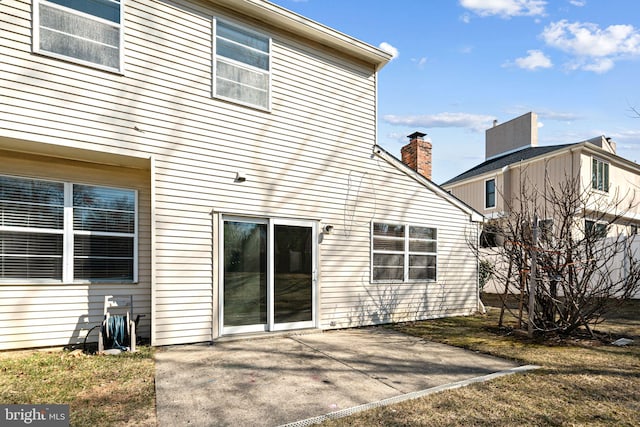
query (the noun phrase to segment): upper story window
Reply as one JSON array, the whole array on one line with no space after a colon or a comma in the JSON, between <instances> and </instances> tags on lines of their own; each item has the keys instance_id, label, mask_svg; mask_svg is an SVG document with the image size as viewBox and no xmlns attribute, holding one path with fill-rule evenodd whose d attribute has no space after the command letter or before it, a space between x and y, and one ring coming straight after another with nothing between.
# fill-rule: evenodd
<instances>
[{"instance_id":1,"label":"upper story window","mask_svg":"<svg viewBox=\"0 0 640 427\"><path fill-rule=\"evenodd\" d=\"M4 176L0 176L0 282L28 281L85 282L118 281L130 282L137 281L137 234L136 230L137 216L136 191L130 190Z\"/></svg>"},{"instance_id":2,"label":"upper story window","mask_svg":"<svg viewBox=\"0 0 640 427\"><path fill-rule=\"evenodd\" d=\"M372 228L372 281L399 281L436 280L437 272L437 229L426 227L401 224L373 223Z\"/></svg>"},{"instance_id":3,"label":"upper story window","mask_svg":"<svg viewBox=\"0 0 640 427\"><path fill-rule=\"evenodd\" d=\"M215 35L213 73L214 74L213 91L214 96L265 109L270 109L270 61L271 39L221 20L214 20Z\"/></svg>"},{"instance_id":4,"label":"upper story window","mask_svg":"<svg viewBox=\"0 0 640 427\"><path fill-rule=\"evenodd\" d=\"M495 208L496 204L496 194L495 179L490 179L485 181L485 209Z\"/></svg>"},{"instance_id":5,"label":"upper story window","mask_svg":"<svg viewBox=\"0 0 640 427\"><path fill-rule=\"evenodd\" d=\"M122 0L34 0L34 19L33 28L34 52L42 53L63 59L112 71L122 72L122 44L123 36L122 13Z\"/></svg>"},{"instance_id":6,"label":"upper story window","mask_svg":"<svg viewBox=\"0 0 640 427\"><path fill-rule=\"evenodd\" d=\"M608 192L609 188L609 164L593 157L592 162L592 188L598 190Z\"/></svg>"}]
</instances>

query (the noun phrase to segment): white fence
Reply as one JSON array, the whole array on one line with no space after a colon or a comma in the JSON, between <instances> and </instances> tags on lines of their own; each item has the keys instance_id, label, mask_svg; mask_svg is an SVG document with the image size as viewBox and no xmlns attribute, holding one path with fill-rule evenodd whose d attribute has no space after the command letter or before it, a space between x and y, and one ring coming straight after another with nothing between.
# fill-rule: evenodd
<instances>
[{"instance_id":1,"label":"white fence","mask_svg":"<svg viewBox=\"0 0 640 427\"><path fill-rule=\"evenodd\" d=\"M607 261L606 269L615 281L628 276L632 264L640 264L640 235L635 235L627 238L625 242L626 247L625 251L619 251ZM483 289L483 292L490 293L497 293L501 294L505 291L504 275L508 268L508 262L497 255L490 249L481 249L479 259L489 261L495 269L504 272L494 276L488 280ZM511 281L509 292L515 294L519 294L519 287ZM608 238L603 241L603 247L607 247L615 238ZM632 298L636 299L640 299L640 288ZM512 277L517 277L518 271L512 272Z\"/></svg>"}]
</instances>

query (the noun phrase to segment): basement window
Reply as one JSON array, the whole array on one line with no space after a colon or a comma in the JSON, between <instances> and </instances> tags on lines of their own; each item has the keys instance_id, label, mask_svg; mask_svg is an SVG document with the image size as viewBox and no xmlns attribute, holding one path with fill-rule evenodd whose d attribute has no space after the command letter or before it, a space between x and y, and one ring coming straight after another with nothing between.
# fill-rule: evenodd
<instances>
[{"instance_id":1,"label":"basement window","mask_svg":"<svg viewBox=\"0 0 640 427\"><path fill-rule=\"evenodd\" d=\"M433 228L406 224L378 223L372 223L372 281L376 282L393 281L435 281L437 277L437 229Z\"/></svg>"},{"instance_id":2,"label":"basement window","mask_svg":"<svg viewBox=\"0 0 640 427\"><path fill-rule=\"evenodd\" d=\"M33 52L44 54L58 58L111 71L122 72L122 61L123 29L122 20L122 2L118 0L34 0L33 41Z\"/></svg>"},{"instance_id":3,"label":"basement window","mask_svg":"<svg viewBox=\"0 0 640 427\"><path fill-rule=\"evenodd\" d=\"M222 20L214 19L213 23L215 36L213 51L213 96L266 110L270 109L270 94L271 42L270 38Z\"/></svg>"},{"instance_id":4,"label":"basement window","mask_svg":"<svg viewBox=\"0 0 640 427\"><path fill-rule=\"evenodd\" d=\"M0 282L28 281L37 282L137 282L137 192L132 190L5 176L0 176Z\"/></svg>"}]
</instances>

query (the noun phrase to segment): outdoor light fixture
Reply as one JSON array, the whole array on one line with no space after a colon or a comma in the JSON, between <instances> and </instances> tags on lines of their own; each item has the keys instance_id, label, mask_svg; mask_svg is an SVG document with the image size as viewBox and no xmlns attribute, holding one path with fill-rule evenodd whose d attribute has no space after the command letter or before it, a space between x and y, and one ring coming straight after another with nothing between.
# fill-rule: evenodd
<instances>
[{"instance_id":1,"label":"outdoor light fixture","mask_svg":"<svg viewBox=\"0 0 640 427\"><path fill-rule=\"evenodd\" d=\"M246 181L246 174L243 170L239 170L237 171L236 172L236 178L235 176L234 182L240 183Z\"/></svg>"},{"instance_id":2,"label":"outdoor light fixture","mask_svg":"<svg viewBox=\"0 0 640 427\"><path fill-rule=\"evenodd\" d=\"M333 225L327 224L325 225L324 225L322 229L324 233L329 234L333 231L334 227Z\"/></svg>"}]
</instances>

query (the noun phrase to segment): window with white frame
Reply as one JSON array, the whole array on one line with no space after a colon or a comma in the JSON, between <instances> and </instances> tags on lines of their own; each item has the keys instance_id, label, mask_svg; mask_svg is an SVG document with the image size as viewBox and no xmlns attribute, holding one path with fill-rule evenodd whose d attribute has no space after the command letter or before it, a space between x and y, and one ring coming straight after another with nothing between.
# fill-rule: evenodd
<instances>
[{"instance_id":1,"label":"window with white frame","mask_svg":"<svg viewBox=\"0 0 640 427\"><path fill-rule=\"evenodd\" d=\"M495 208L496 204L496 196L495 179L490 179L485 181L485 209Z\"/></svg>"},{"instance_id":2,"label":"window with white frame","mask_svg":"<svg viewBox=\"0 0 640 427\"><path fill-rule=\"evenodd\" d=\"M373 222L372 227L372 281L415 281L424 280L435 281L437 276L437 229L435 228L404 224L378 223Z\"/></svg>"},{"instance_id":3,"label":"window with white frame","mask_svg":"<svg viewBox=\"0 0 640 427\"><path fill-rule=\"evenodd\" d=\"M34 51L84 64L119 72L122 70L122 44L123 36L122 13L122 0L34 0Z\"/></svg>"},{"instance_id":4,"label":"window with white frame","mask_svg":"<svg viewBox=\"0 0 640 427\"><path fill-rule=\"evenodd\" d=\"M596 158L592 158L592 188L598 190L608 192L609 190L609 164L600 160Z\"/></svg>"},{"instance_id":5,"label":"window with white frame","mask_svg":"<svg viewBox=\"0 0 640 427\"><path fill-rule=\"evenodd\" d=\"M137 281L137 276L137 200L136 190L131 190L4 176L0 176L0 281L11 282L26 280L48 280L64 282Z\"/></svg>"},{"instance_id":6,"label":"window with white frame","mask_svg":"<svg viewBox=\"0 0 640 427\"><path fill-rule=\"evenodd\" d=\"M214 76L213 89L213 96L269 110L270 100L270 61L271 39L267 37L218 19L214 19L215 34L213 72Z\"/></svg>"},{"instance_id":7,"label":"window with white frame","mask_svg":"<svg viewBox=\"0 0 640 427\"><path fill-rule=\"evenodd\" d=\"M604 222L600 222L593 220L585 220L585 234L587 238L603 239L607 236L608 230L608 224Z\"/></svg>"}]
</instances>

